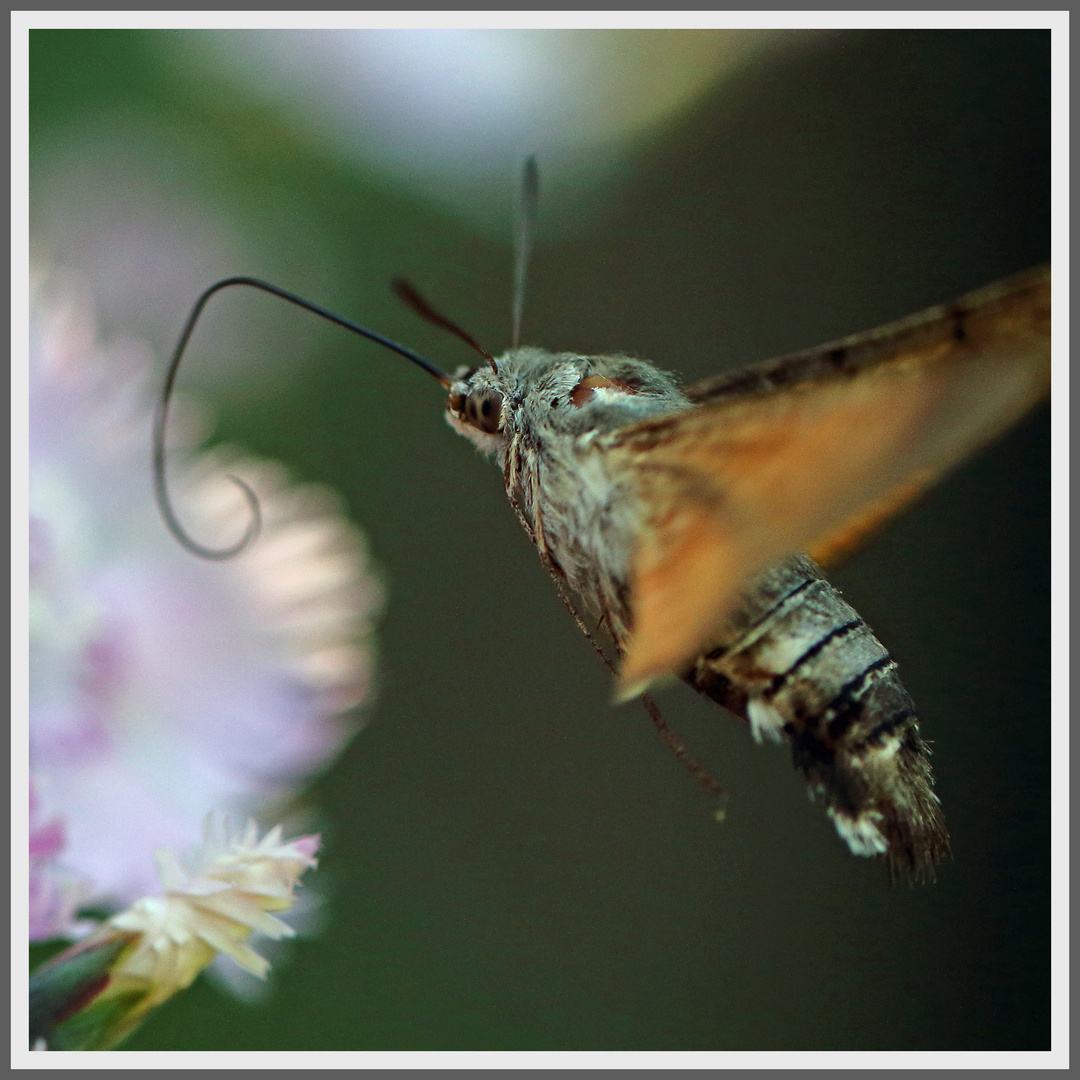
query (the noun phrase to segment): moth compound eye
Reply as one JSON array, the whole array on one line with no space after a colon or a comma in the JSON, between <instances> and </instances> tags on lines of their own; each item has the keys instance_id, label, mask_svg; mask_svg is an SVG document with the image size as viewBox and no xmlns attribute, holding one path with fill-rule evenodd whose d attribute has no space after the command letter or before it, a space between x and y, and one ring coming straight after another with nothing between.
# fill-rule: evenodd
<instances>
[{"instance_id":1,"label":"moth compound eye","mask_svg":"<svg viewBox=\"0 0 1080 1080\"><path fill-rule=\"evenodd\" d=\"M461 414L465 399L463 395L459 393L452 393L449 398L448 403L448 409L453 412L459 415Z\"/></svg>"},{"instance_id":2,"label":"moth compound eye","mask_svg":"<svg viewBox=\"0 0 1080 1080\"><path fill-rule=\"evenodd\" d=\"M499 428L503 398L501 394L490 390L485 392L470 394L465 401L465 417L468 423L480 430L490 434L496 434Z\"/></svg>"}]
</instances>

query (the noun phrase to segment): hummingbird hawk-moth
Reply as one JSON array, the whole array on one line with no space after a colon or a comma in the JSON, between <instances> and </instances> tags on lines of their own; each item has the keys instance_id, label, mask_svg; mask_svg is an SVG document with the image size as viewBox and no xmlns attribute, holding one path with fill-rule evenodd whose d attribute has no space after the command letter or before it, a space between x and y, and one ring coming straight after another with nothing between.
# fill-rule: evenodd
<instances>
[{"instance_id":1,"label":"hummingbird hawk-moth","mask_svg":"<svg viewBox=\"0 0 1080 1080\"><path fill-rule=\"evenodd\" d=\"M155 423L155 487L166 522L185 546L204 557L228 558L252 539L258 527L258 500L244 487L254 518L244 538L224 552L205 548L187 536L171 508L164 478L164 426L173 380L195 321L211 294L231 284L249 284L307 308L405 355L434 375L449 391L446 420L500 466L508 499L563 596L609 636L619 657L617 698L633 698L659 679L680 678L748 723L753 738L790 742L795 765L854 855L883 857L893 876L929 880L950 846L915 708L886 649L822 573L954 466L1013 424L1049 391L1050 270L1038 268L881 328L685 387L650 362L621 355L590 356L518 346L529 217L535 207L536 173L529 164L516 279L513 349L451 376L408 349L254 278L231 278L208 289L195 305L172 359ZM480 347L405 285L398 290L421 314Z\"/></svg>"}]
</instances>

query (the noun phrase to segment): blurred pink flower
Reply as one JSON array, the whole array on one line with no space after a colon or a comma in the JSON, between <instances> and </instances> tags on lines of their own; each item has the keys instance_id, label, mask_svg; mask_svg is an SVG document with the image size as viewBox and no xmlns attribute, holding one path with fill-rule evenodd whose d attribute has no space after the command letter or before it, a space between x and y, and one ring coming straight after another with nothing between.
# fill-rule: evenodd
<instances>
[{"instance_id":1,"label":"blurred pink flower","mask_svg":"<svg viewBox=\"0 0 1080 1080\"><path fill-rule=\"evenodd\" d=\"M58 858L65 845L64 826L58 817L42 822L39 801L35 796L33 780L31 777L29 821L30 830L29 843L29 936L31 940L48 938L62 931L76 931L78 925L75 916L84 891L76 877L58 865Z\"/></svg>"},{"instance_id":2,"label":"blurred pink flower","mask_svg":"<svg viewBox=\"0 0 1080 1080\"><path fill-rule=\"evenodd\" d=\"M169 469L178 510L193 534L206 544L228 543L243 531L247 510L226 472L243 476L262 501L263 531L252 548L227 563L206 563L190 555L165 531L152 498L149 449L153 393L150 359L136 341L98 341L90 305L72 284L36 288L31 321L30 394L30 748L35 800L31 825L31 939L74 933L74 903L120 908L156 891L155 848L189 848L198 842L207 813L281 818L281 804L337 755L359 725L355 715L341 715L371 697L372 626L382 598L360 535L344 518L338 500L325 488L294 485L282 468L221 449L208 453L172 452ZM192 409L177 409L176 430L192 429Z\"/></svg>"}]
</instances>

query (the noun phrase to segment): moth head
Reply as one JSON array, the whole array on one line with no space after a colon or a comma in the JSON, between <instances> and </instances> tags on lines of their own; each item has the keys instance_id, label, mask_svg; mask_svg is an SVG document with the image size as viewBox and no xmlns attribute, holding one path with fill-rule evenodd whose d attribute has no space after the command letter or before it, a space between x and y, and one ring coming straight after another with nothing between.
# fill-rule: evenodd
<instances>
[{"instance_id":1,"label":"moth head","mask_svg":"<svg viewBox=\"0 0 1080 1080\"><path fill-rule=\"evenodd\" d=\"M604 432L663 413L682 410L690 405L673 377L646 362L623 356L589 356L573 353L552 353L530 346L505 352L492 363L457 371L452 379L446 415L451 426L486 453L498 452L515 433L533 437L582 436L595 431Z\"/></svg>"}]
</instances>

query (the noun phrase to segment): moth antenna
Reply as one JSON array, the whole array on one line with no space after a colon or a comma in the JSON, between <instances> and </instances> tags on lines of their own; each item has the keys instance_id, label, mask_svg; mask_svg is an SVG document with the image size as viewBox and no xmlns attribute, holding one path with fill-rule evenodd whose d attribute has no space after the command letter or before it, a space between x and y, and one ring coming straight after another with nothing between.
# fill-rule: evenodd
<instances>
[{"instance_id":1,"label":"moth antenna","mask_svg":"<svg viewBox=\"0 0 1080 1080\"><path fill-rule=\"evenodd\" d=\"M197 321L210 298L216 293L228 287L243 285L263 291L319 316L389 349L410 360L433 376L447 389L453 384L449 376L432 363L406 347L271 284L249 277L232 277L217 282L206 289L196 301L187 319L169 363L154 417L152 443L152 465L154 492L158 507L166 526L180 544L192 554L207 560L224 561L236 556L254 540L261 528L261 516L258 498L248 484L234 475L229 477L242 490L252 515L243 534L233 545L218 549L205 547L189 535L175 513L168 490L165 466L165 439L168 411L180 363Z\"/></svg>"},{"instance_id":2,"label":"moth antenna","mask_svg":"<svg viewBox=\"0 0 1080 1080\"><path fill-rule=\"evenodd\" d=\"M492 356L468 333L432 307L420 293L404 277L396 277L391 282L392 291L398 298L423 319L455 335L487 359L497 373L496 364Z\"/></svg>"},{"instance_id":3,"label":"moth antenna","mask_svg":"<svg viewBox=\"0 0 1080 1080\"><path fill-rule=\"evenodd\" d=\"M520 346L527 267L531 251L534 225L538 206L539 190L538 168L535 156L530 155L525 162L522 179L522 186L515 231L514 288L512 310L512 347L516 349Z\"/></svg>"}]
</instances>

